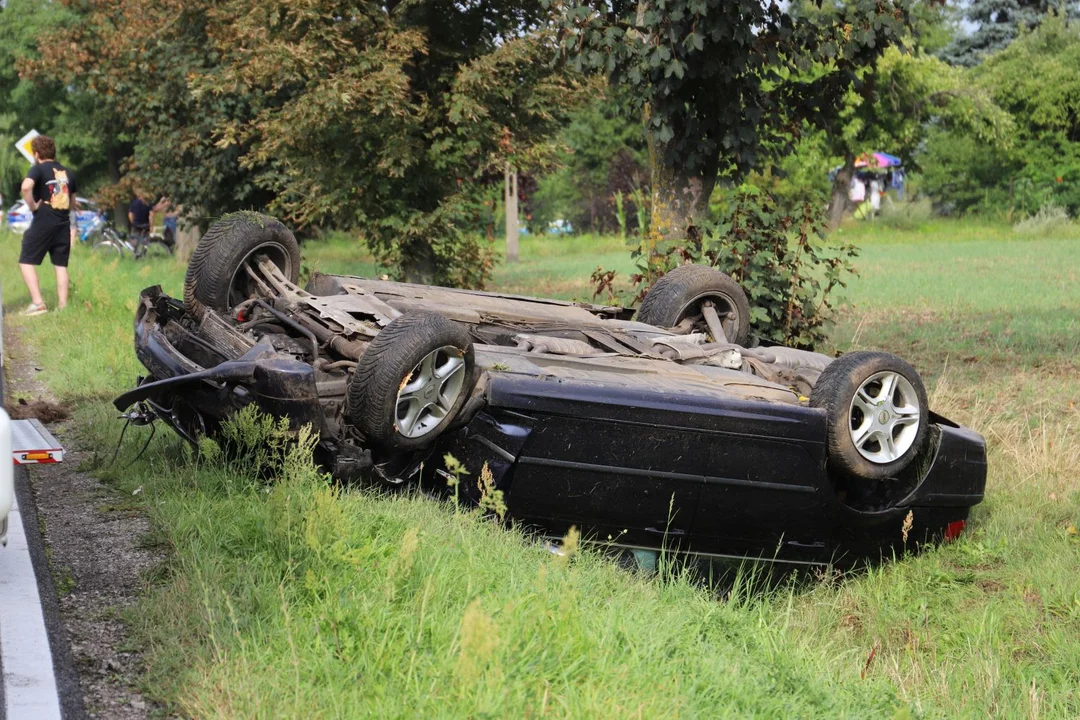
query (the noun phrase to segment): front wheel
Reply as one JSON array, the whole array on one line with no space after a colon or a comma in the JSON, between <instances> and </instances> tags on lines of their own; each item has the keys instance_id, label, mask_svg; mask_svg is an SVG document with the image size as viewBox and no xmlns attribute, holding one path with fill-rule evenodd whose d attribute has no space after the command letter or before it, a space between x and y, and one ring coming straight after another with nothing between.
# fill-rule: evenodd
<instances>
[{"instance_id":1,"label":"front wheel","mask_svg":"<svg viewBox=\"0 0 1080 720\"><path fill-rule=\"evenodd\" d=\"M294 236L280 221L268 216L252 212L240 212L225 216L214 223L200 240L189 262L184 284L184 299L188 309L195 317L201 317L207 308L222 313L248 299L259 295L259 284L253 280L252 275L258 275L258 263L263 258L269 259L290 282L295 283L299 280L301 258L298 244Z\"/></svg>"},{"instance_id":2,"label":"front wheel","mask_svg":"<svg viewBox=\"0 0 1080 720\"><path fill-rule=\"evenodd\" d=\"M92 247L95 252L107 256L116 256L118 257L122 255L122 247L110 238L106 237L98 238L94 243Z\"/></svg>"},{"instance_id":3,"label":"front wheel","mask_svg":"<svg viewBox=\"0 0 1080 720\"><path fill-rule=\"evenodd\" d=\"M645 297L637 313L637 321L664 328L673 328L686 321L691 332L706 332L714 341L724 341L744 346L749 338L750 322L750 311L748 299L742 288L729 276L709 266L697 265L683 265L672 270L659 279Z\"/></svg>"},{"instance_id":4,"label":"front wheel","mask_svg":"<svg viewBox=\"0 0 1080 720\"><path fill-rule=\"evenodd\" d=\"M928 428L929 414L925 388L917 372L901 358L885 352L856 351L843 355L828 365L818 378L810 397L810 406L825 409L828 420L828 462L831 469L853 479L880 480L894 477L910 464L923 445Z\"/></svg>"},{"instance_id":5,"label":"front wheel","mask_svg":"<svg viewBox=\"0 0 1080 720\"><path fill-rule=\"evenodd\" d=\"M427 312L413 312L401 316L385 327L368 346L357 365L348 392L349 415L356 427L374 444L387 449L405 450L420 449L431 443L453 420L467 400L475 381L475 361L471 338L463 327L438 314Z\"/></svg>"}]
</instances>

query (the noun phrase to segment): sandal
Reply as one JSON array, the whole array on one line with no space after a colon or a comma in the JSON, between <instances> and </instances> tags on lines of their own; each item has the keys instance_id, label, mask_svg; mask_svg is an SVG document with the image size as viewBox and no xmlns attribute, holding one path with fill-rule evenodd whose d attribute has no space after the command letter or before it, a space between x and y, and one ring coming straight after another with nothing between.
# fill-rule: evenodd
<instances>
[{"instance_id":1,"label":"sandal","mask_svg":"<svg viewBox=\"0 0 1080 720\"><path fill-rule=\"evenodd\" d=\"M22 313L23 316L35 316L43 314L47 312L47 308L44 303L38 304L31 303Z\"/></svg>"}]
</instances>

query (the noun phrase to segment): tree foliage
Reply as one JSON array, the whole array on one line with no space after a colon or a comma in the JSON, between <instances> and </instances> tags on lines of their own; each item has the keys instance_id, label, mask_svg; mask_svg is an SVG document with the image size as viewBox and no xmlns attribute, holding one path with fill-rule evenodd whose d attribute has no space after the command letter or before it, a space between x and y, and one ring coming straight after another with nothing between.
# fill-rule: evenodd
<instances>
[{"instance_id":1,"label":"tree foliage","mask_svg":"<svg viewBox=\"0 0 1080 720\"><path fill-rule=\"evenodd\" d=\"M1074 214L1080 212L1080 28L1060 16L1054 15L970 72L970 82L1011 116L1014 126L1011 143L1006 148L985 143L976 135L950 127L935 127L920 161L925 170L924 187L941 202L951 204L961 211L982 208L1032 213L1047 203L1058 204Z\"/></svg>"},{"instance_id":2,"label":"tree foliage","mask_svg":"<svg viewBox=\"0 0 1080 720\"><path fill-rule=\"evenodd\" d=\"M969 34L961 34L941 51L941 57L949 63L970 67L977 65L991 55L1004 49L1023 32L1038 26L1049 13L1054 12L1075 18L1080 15L1080 3L1075 0L970 0L964 7L964 17L970 23L975 25L974 31Z\"/></svg>"},{"instance_id":3,"label":"tree foliage","mask_svg":"<svg viewBox=\"0 0 1080 720\"><path fill-rule=\"evenodd\" d=\"M28 168L27 162L13 147L14 142L32 128L56 138L60 159L79 170L80 192L91 189L102 179L105 171L104 155L95 108L82 96L67 89L64 75L44 76L40 82L32 82L19 76L18 65L39 57L38 37L68 20L70 16L63 7L45 0L8 0L0 5L0 193L10 200L16 196L18 187Z\"/></svg>"},{"instance_id":4,"label":"tree foliage","mask_svg":"<svg viewBox=\"0 0 1080 720\"><path fill-rule=\"evenodd\" d=\"M859 90L850 89L826 139L831 154L842 159L843 164L834 184L830 218L834 228L839 222L858 156L884 149L903 158L909 171L919 170L918 154L931 127L954 129L986 147L1003 148L1011 141L1014 125L1011 115L996 104L985 88L973 84L965 71L919 51L906 52L893 47L887 49L873 65L860 71L863 81Z\"/></svg>"},{"instance_id":5,"label":"tree foliage","mask_svg":"<svg viewBox=\"0 0 1080 720\"><path fill-rule=\"evenodd\" d=\"M412 279L473 286L482 284L488 265L474 235L485 209L480 199L483 185L499 177L506 162L522 167L543 164L549 157L548 141L577 97L577 81L553 63L557 48L545 26L546 13L536 0L493 3L428 0L383 3L325 0L297 3L280 0L65 0L77 20L44 40L76 51L43 58L31 68L40 77L63 71L117 112L137 138L133 169L138 180L165 191L206 217L243 207L269 207L299 227L357 228L387 261L399 264Z\"/></svg>"},{"instance_id":6,"label":"tree foliage","mask_svg":"<svg viewBox=\"0 0 1080 720\"><path fill-rule=\"evenodd\" d=\"M542 232L550 221L558 219L569 220L575 228L592 232L615 232L618 228L615 197L618 192L624 204L623 211L636 227L637 208L632 198L647 190L649 181L648 157L640 120L627 111L628 100L616 89L606 87L606 83L594 82L590 87L591 100L571 114L558 138L563 148L557 157L558 169L542 178L532 199L530 227Z\"/></svg>"},{"instance_id":7,"label":"tree foliage","mask_svg":"<svg viewBox=\"0 0 1080 720\"><path fill-rule=\"evenodd\" d=\"M735 178L760 165L764 157L791 151L804 121L817 126L833 117L851 85L859 82L858 71L873 62L888 45L901 39L908 20L908 0L862 0L826 8L814 18L795 19L785 4L752 0L702 0L589 2L585 0L551 0L564 19L563 48L580 68L602 71L627 89L637 109L644 113L652 157L653 223L664 235L694 235L719 171L728 169Z\"/></svg>"}]
</instances>

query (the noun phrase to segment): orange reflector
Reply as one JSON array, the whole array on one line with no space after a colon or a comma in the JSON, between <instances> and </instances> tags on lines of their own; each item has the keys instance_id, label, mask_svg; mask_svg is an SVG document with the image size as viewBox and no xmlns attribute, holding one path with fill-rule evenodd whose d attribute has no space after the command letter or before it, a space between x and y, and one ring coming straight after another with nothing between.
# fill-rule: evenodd
<instances>
[{"instance_id":1,"label":"orange reflector","mask_svg":"<svg viewBox=\"0 0 1080 720\"><path fill-rule=\"evenodd\" d=\"M954 540L960 536L964 530L966 525L966 520L958 520L948 524L946 528L944 538L946 542Z\"/></svg>"},{"instance_id":2,"label":"orange reflector","mask_svg":"<svg viewBox=\"0 0 1080 720\"><path fill-rule=\"evenodd\" d=\"M31 452L22 454L23 460L31 460L35 461L48 460L52 458L52 454L48 452Z\"/></svg>"}]
</instances>

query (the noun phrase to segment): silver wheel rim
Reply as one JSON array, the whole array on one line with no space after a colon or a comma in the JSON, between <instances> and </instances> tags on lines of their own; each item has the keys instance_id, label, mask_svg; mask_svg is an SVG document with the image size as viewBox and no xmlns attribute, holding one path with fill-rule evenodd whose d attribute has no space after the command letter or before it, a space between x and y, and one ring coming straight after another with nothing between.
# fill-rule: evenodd
<instances>
[{"instance_id":1,"label":"silver wheel rim","mask_svg":"<svg viewBox=\"0 0 1080 720\"><path fill-rule=\"evenodd\" d=\"M96 242L92 249L98 252L104 251L111 254L115 254L119 255L123 253L119 246L108 240Z\"/></svg>"},{"instance_id":2,"label":"silver wheel rim","mask_svg":"<svg viewBox=\"0 0 1080 720\"><path fill-rule=\"evenodd\" d=\"M918 396L912 384L901 374L891 371L882 371L872 375L862 382L852 400L850 407L850 435L856 449L864 458L876 464L887 464L897 460L912 448L918 433L922 411Z\"/></svg>"},{"instance_id":3,"label":"silver wheel rim","mask_svg":"<svg viewBox=\"0 0 1080 720\"><path fill-rule=\"evenodd\" d=\"M464 353L454 346L443 346L429 353L416 365L401 385L397 396L395 416L395 427L400 434L408 438L422 437L436 428L454 408L463 390L466 371Z\"/></svg>"}]
</instances>

